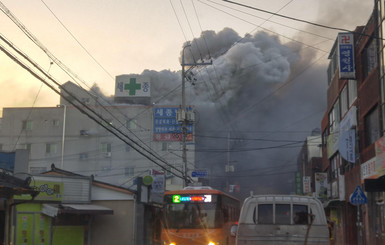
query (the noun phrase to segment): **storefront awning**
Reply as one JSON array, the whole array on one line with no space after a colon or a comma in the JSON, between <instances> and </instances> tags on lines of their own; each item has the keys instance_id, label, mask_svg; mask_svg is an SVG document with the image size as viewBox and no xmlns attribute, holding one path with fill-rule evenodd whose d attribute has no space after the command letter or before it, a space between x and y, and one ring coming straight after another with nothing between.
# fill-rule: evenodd
<instances>
[{"instance_id":1,"label":"storefront awning","mask_svg":"<svg viewBox=\"0 0 385 245\"><path fill-rule=\"evenodd\" d=\"M102 215L113 214L113 210L109 208L103 206L90 204L43 204L42 211L42 213L47 215L51 217L55 217L60 214L77 214L82 215L80 214L97 215Z\"/></svg>"},{"instance_id":2,"label":"storefront awning","mask_svg":"<svg viewBox=\"0 0 385 245\"><path fill-rule=\"evenodd\" d=\"M385 176L382 176L376 179L365 179L364 182L364 188L366 192L384 192L385 190Z\"/></svg>"},{"instance_id":3,"label":"storefront awning","mask_svg":"<svg viewBox=\"0 0 385 245\"><path fill-rule=\"evenodd\" d=\"M329 199L331 200L327 200L326 202L323 202L323 206L324 208L337 207L337 206L344 205L345 203L345 201L344 200L334 199Z\"/></svg>"}]
</instances>

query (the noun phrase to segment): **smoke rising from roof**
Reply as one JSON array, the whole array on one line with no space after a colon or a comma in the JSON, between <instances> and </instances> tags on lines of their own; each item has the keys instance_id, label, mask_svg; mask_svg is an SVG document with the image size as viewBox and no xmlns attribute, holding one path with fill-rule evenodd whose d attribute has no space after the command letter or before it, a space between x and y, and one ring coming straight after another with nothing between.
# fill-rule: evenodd
<instances>
[{"instance_id":1,"label":"smoke rising from roof","mask_svg":"<svg viewBox=\"0 0 385 245\"><path fill-rule=\"evenodd\" d=\"M217 33L210 31L203 32L200 38L193 40L190 47L185 48L184 57L185 64L213 61L211 65L198 65L186 70L186 103L195 106L197 117L195 134L196 146L196 168L210 170L210 183L214 188L225 189L227 184L239 184L245 196L251 189L255 193L288 193L293 191L292 181L296 167L296 157L303 143L297 144L295 148L283 148L279 146L295 141L303 141L315 127L319 127L324 110L324 101L326 89L326 67L312 67L311 74L305 73L316 52L299 44L290 43L283 46L278 37L262 32L241 37L232 29L227 28ZM141 75L151 80L153 102L162 104L181 105L181 73L164 70L160 72L146 70ZM236 172L226 174L224 170L227 163L234 165ZM230 174L232 178L227 179L222 177ZM230 141L230 154L227 154Z\"/></svg>"}]
</instances>

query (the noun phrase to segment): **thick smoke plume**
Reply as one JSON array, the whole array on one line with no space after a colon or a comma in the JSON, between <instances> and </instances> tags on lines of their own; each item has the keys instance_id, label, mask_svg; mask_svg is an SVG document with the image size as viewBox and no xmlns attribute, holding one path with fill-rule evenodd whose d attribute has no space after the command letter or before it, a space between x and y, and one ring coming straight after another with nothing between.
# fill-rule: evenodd
<instances>
[{"instance_id":1,"label":"thick smoke plume","mask_svg":"<svg viewBox=\"0 0 385 245\"><path fill-rule=\"evenodd\" d=\"M326 75L325 67L313 67L309 66L316 51L306 50L306 58L302 57L305 48L298 44L283 45L278 37L262 32L241 37L231 29L227 28L217 33L210 31L203 32L200 38L194 40L181 53L181 64L183 55L185 64L198 64L192 67L186 67L186 94L187 104L195 106L197 117L195 134L196 146L196 169L208 169L210 183L214 188L225 189L229 185L240 185L240 197L246 196L251 190L255 193L288 193L294 190L293 182L297 155L303 142L313 129L319 127L325 109ZM181 74L165 70L160 72L146 70L141 75L150 78L152 82L153 100L158 104L181 105ZM225 172L225 164L235 166L235 172ZM199 65L199 63L212 61L212 65Z\"/></svg>"}]
</instances>

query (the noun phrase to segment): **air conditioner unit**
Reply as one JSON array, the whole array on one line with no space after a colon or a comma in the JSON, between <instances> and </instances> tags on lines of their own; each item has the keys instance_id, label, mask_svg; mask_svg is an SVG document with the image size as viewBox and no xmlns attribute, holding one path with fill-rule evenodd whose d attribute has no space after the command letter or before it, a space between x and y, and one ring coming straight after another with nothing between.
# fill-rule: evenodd
<instances>
[{"instance_id":1,"label":"air conditioner unit","mask_svg":"<svg viewBox=\"0 0 385 245\"><path fill-rule=\"evenodd\" d=\"M111 152L106 152L105 155L105 157L110 158L111 156Z\"/></svg>"}]
</instances>

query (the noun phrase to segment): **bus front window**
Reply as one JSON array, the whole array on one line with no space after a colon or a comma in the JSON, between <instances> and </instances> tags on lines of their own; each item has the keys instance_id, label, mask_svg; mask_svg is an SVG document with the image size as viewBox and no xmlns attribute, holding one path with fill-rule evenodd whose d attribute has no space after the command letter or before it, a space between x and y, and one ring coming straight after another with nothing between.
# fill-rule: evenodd
<instances>
[{"instance_id":1,"label":"bus front window","mask_svg":"<svg viewBox=\"0 0 385 245\"><path fill-rule=\"evenodd\" d=\"M165 218L165 224L167 228L172 229L192 229L213 228L217 228L219 224L218 220L222 219L220 216L219 218L217 213L215 204L191 203L185 203L181 204L168 204L166 209Z\"/></svg>"}]
</instances>

